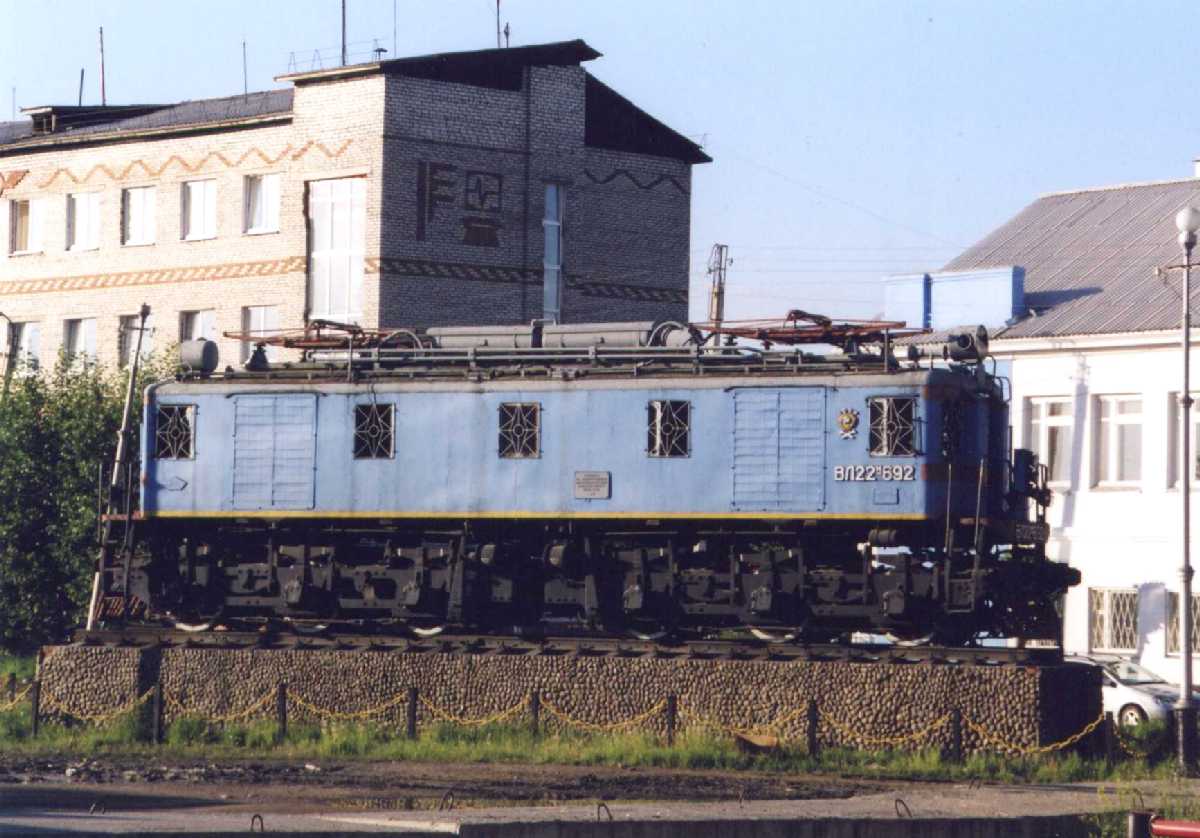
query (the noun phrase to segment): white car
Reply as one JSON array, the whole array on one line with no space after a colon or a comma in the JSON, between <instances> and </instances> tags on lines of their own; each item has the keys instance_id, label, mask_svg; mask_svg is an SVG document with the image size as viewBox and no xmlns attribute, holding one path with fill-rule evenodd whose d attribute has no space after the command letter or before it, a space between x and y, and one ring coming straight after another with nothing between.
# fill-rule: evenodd
<instances>
[{"instance_id":1,"label":"white car","mask_svg":"<svg viewBox=\"0 0 1200 838\"><path fill-rule=\"evenodd\" d=\"M1164 720L1168 718L1179 695L1178 685L1172 685L1159 676L1134 662L1115 656L1090 655L1086 656L1069 656L1064 659L1069 662L1084 663L1100 667L1102 671L1102 695L1104 711L1112 713L1118 725L1125 727L1133 726L1149 720Z\"/></svg>"}]
</instances>

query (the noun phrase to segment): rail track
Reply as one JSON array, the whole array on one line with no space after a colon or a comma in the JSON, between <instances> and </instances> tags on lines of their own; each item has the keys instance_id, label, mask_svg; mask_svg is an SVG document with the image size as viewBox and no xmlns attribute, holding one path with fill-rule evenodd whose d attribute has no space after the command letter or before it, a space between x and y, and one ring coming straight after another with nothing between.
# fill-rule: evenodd
<instances>
[{"instance_id":1,"label":"rail track","mask_svg":"<svg viewBox=\"0 0 1200 838\"><path fill-rule=\"evenodd\" d=\"M300 635L271 631L214 631L195 633L162 627L134 626L75 631L73 645L134 648L329 650L369 653L603 657L711 660L837 661L872 663L999 666L1014 665L1054 665L1063 661L1060 647L1011 648L974 646L968 647L908 646L885 644L814 644L772 643L755 640L703 640L677 644L616 638L545 637L531 640L479 635L447 635L427 640L375 635Z\"/></svg>"}]
</instances>

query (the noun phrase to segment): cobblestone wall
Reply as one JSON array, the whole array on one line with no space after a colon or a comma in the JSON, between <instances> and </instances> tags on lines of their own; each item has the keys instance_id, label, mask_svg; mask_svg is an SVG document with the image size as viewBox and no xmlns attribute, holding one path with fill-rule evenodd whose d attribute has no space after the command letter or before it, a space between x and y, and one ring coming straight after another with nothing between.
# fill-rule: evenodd
<instances>
[{"instance_id":1,"label":"cobblestone wall","mask_svg":"<svg viewBox=\"0 0 1200 838\"><path fill-rule=\"evenodd\" d=\"M950 724L938 723L955 707L976 727L1013 746L1028 747L1060 740L1088 725L1100 710L1099 684L1087 668L793 661L789 662L638 658L289 650L172 649L146 650L58 647L50 651L42 666L43 689L71 710L97 715L143 694L161 677L167 701L167 721L185 714L211 718L235 716L259 702L255 716L271 717L275 706L270 697L280 682L287 682L292 723L317 722L316 715L353 714L391 704L369 717L376 723L403 725L408 688L416 686L422 698L417 716L422 727L437 721L439 713L477 720L518 706L536 689L542 700L542 721L551 730L566 724L561 717L598 724L622 722L645 714L671 694L677 695L681 730L707 724L721 728L767 727L784 720L775 730L785 739L804 739L806 702L815 699L820 713L819 740L825 746L880 747L880 740L928 730L927 743L945 745L950 741ZM965 722L963 736L967 751L981 747L981 732ZM654 712L637 729L664 732L665 713ZM528 709L522 706L511 718L528 719Z\"/></svg>"}]
</instances>

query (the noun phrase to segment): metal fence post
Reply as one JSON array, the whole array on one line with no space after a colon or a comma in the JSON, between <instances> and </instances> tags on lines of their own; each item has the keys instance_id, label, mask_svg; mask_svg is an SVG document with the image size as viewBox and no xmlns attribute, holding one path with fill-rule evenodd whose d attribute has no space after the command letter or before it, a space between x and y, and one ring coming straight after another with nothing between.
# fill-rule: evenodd
<instances>
[{"instance_id":1,"label":"metal fence post","mask_svg":"<svg viewBox=\"0 0 1200 838\"><path fill-rule=\"evenodd\" d=\"M31 737L35 738L39 735L40 721L40 693L41 683L39 678L35 678L32 683L30 692L31 710Z\"/></svg>"},{"instance_id":2,"label":"metal fence post","mask_svg":"<svg viewBox=\"0 0 1200 838\"><path fill-rule=\"evenodd\" d=\"M531 731L534 736L538 736L540 724L540 692L534 689L531 694L530 705L530 719Z\"/></svg>"},{"instance_id":3,"label":"metal fence post","mask_svg":"<svg viewBox=\"0 0 1200 838\"><path fill-rule=\"evenodd\" d=\"M666 737L668 747L674 746L677 716L677 696L673 693L668 695L666 707Z\"/></svg>"},{"instance_id":4,"label":"metal fence post","mask_svg":"<svg viewBox=\"0 0 1200 838\"><path fill-rule=\"evenodd\" d=\"M807 753L810 757L814 757L819 753L818 732L818 726L819 722L817 702L813 699L809 699L807 706L806 721L806 749Z\"/></svg>"},{"instance_id":5,"label":"metal fence post","mask_svg":"<svg viewBox=\"0 0 1200 838\"><path fill-rule=\"evenodd\" d=\"M287 713L287 686L286 682L280 682L277 687L276 707L277 727L276 737L279 742L283 742L287 735L287 726L288 722Z\"/></svg>"},{"instance_id":6,"label":"metal fence post","mask_svg":"<svg viewBox=\"0 0 1200 838\"><path fill-rule=\"evenodd\" d=\"M955 707L950 712L950 761L957 763L962 762L963 756L962 715L960 708Z\"/></svg>"},{"instance_id":7,"label":"metal fence post","mask_svg":"<svg viewBox=\"0 0 1200 838\"><path fill-rule=\"evenodd\" d=\"M152 743L159 744L163 742L163 715L164 709L162 680L161 682L161 677L155 683L152 698L151 713L152 711L151 730Z\"/></svg>"},{"instance_id":8,"label":"metal fence post","mask_svg":"<svg viewBox=\"0 0 1200 838\"><path fill-rule=\"evenodd\" d=\"M409 688L408 692L406 726L406 734L408 739L413 740L417 739L418 688L414 686Z\"/></svg>"},{"instance_id":9,"label":"metal fence post","mask_svg":"<svg viewBox=\"0 0 1200 838\"><path fill-rule=\"evenodd\" d=\"M1115 761L1116 755L1116 733L1114 721L1114 717L1112 712L1105 712L1102 724L1104 757L1107 763L1111 765Z\"/></svg>"}]
</instances>

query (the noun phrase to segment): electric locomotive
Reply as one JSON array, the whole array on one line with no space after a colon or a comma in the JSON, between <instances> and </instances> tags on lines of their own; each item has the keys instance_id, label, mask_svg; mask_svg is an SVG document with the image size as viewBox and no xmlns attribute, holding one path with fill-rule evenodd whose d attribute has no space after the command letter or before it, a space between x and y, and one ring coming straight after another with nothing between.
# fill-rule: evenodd
<instances>
[{"instance_id":1,"label":"electric locomotive","mask_svg":"<svg viewBox=\"0 0 1200 838\"><path fill-rule=\"evenodd\" d=\"M961 644L982 636L1055 639L1061 630L1055 602L1079 574L1045 557L1046 471L1027 450L1010 451L1007 402L1000 380L985 369L986 332L954 336L943 359L897 359L886 324L841 325L797 312L770 329L709 329L670 323L463 327L377 333L322 322L266 341L303 350L300 361L269 363L262 342L244 368L218 370L215 343L190 342L178 377L145 390L138 511L130 516L138 546L101 559L97 615L162 620L193 630L238 624L323 629L344 625L427 636L447 632L537 636L633 635L642 639L699 638L746 632L767 641L826 641L864 630L910 641ZM793 345L819 339L843 344L841 354L814 355Z\"/></svg>"}]
</instances>

